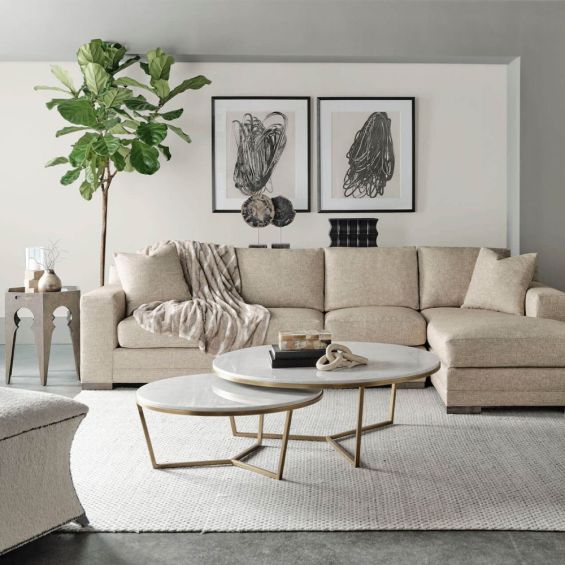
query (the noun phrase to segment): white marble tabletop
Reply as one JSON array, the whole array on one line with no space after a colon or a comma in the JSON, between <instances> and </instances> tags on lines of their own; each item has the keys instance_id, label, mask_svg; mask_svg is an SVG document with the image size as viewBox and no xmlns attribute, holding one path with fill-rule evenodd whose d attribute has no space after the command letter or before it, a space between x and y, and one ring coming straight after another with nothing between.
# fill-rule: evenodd
<instances>
[{"instance_id":1,"label":"white marble tabletop","mask_svg":"<svg viewBox=\"0 0 565 565\"><path fill-rule=\"evenodd\" d=\"M257 414L284 411L315 403L320 399L323 393L319 390L301 390L269 389L252 386L247 386L221 379L214 374L199 374L162 379L145 385L137 390L136 400L139 405L152 410L199 415L228 415Z\"/></svg>"},{"instance_id":2,"label":"white marble tabletop","mask_svg":"<svg viewBox=\"0 0 565 565\"><path fill-rule=\"evenodd\" d=\"M229 352L218 356L213 363L214 370L219 377L234 382L266 387L297 388L353 388L361 386L376 386L404 382L434 373L440 368L440 361L434 353L418 348L391 344L339 341L351 349L353 353L367 357L369 361L367 365L330 371L320 371L315 368L294 368L272 369L269 353L270 345L261 346Z\"/></svg>"}]
</instances>

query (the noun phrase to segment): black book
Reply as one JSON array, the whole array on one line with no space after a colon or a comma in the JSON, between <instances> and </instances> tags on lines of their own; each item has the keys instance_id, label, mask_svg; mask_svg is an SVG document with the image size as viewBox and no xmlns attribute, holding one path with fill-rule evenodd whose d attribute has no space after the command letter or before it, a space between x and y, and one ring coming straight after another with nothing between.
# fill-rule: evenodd
<instances>
[{"instance_id":1,"label":"black book","mask_svg":"<svg viewBox=\"0 0 565 565\"><path fill-rule=\"evenodd\" d=\"M292 368L309 367L307 368L315 367L318 359L316 358L297 358L275 359L273 351L269 349L269 354L271 358L271 364L272 368Z\"/></svg>"},{"instance_id":2,"label":"black book","mask_svg":"<svg viewBox=\"0 0 565 565\"><path fill-rule=\"evenodd\" d=\"M274 359L318 359L325 354L325 348L321 349L312 349L290 350L281 350L279 346L273 343L271 350Z\"/></svg>"}]
</instances>

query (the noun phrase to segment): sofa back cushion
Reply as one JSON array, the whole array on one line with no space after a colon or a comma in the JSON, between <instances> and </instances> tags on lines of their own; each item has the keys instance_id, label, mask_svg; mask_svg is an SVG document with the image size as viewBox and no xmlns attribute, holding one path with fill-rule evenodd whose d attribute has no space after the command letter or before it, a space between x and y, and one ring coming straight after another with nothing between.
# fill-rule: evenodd
<instances>
[{"instance_id":1,"label":"sofa back cushion","mask_svg":"<svg viewBox=\"0 0 565 565\"><path fill-rule=\"evenodd\" d=\"M325 292L325 310L329 311L341 308L368 306L401 306L418 309L418 277L417 256L416 247L377 248L336 248L325 248L326 281Z\"/></svg>"},{"instance_id":2,"label":"sofa back cushion","mask_svg":"<svg viewBox=\"0 0 565 565\"><path fill-rule=\"evenodd\" d=\"M477 247L418 247L418 256L420 299L420 309L440 307L462 307L471 279L477 258L481 248ZM510 256L509 249L494 249L501 258Z\"/></svg>"},{"instance_id":3,"label":"sofa back cushion","mask_svg":"<svg viewBox=\"0 0 565 565\"><path fill-rule=\"evenodd\" d=\"M324 251L320 249L267 249L237 248L237 254L242 283L242 296L247 303L260 304L268 308L310 308L323 311L324 299Z\"/></svg>"}]
</instances>

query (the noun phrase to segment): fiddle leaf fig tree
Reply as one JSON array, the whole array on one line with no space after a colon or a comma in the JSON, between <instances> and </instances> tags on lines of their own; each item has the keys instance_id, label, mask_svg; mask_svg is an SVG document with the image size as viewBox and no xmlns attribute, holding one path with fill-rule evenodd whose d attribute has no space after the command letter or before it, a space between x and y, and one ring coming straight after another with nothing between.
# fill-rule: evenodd
<instances>
[{"instance_id":1,"label":"fiddle leaf fig tree","mask_svg":"<svg viewBox=\"0 0 565 565\"><path fill-rule=\"evenodd\" d=\"M126 57L126 48L119 44L95 39L79 48L76 58L84 81L77 87L66 70L56 65L52 66L52 74L58 79L60 86L36 86L35 90L56 91L57 96L45 104L49 110L55 109L70 124L58 130L55 135L59 137L71 134L79 134L68 155L55 157L47 163L47 167L65 165L69 168L61 175L60 183L65 186L77 183L80 195L90 201L96 191L101 192L102 212L100 271L100 284L104 285L108 196L113 179L120 172L135 172L150 176L160 169L160 157L171 160L171 151L164 143L170 131L190 144L190 137L179 127L173 124L183 113L183 108L164 109L174 98L188 90L197 90L211 83L206 77L201 75L190 78L173 87L169 85L170 71L175 59L159 48L149 51L144 62L138 55ZM134 65L139 65L147 77L147 83L125 76L118 76L123 70Z\"/></svg>"}]
</instances>

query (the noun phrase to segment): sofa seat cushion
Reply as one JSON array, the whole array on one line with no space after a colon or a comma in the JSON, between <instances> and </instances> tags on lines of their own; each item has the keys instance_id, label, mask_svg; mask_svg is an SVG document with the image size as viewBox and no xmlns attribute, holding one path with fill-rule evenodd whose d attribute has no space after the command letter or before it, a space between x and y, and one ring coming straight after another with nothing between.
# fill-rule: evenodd
<instances>
[{"instance_id":1,"label":"sofa seat cushion","mask_svg":"<svg viewBox=\"0 0 565 565\"><path fill-rule=\"evenodd\" d=\"M324 317L323 313L317 310L305 308L268 308L271 315L265 342L267 344L277 344L279 331L291 331L316 330L324 329Z\"/></svg>"},{"instance_id":2,"label":"sofa seat cushion","mask_svg":"<svg viewBox=\"0 0 565 565\"><path fill-rule=\"evenodd\" d=\"M132 315L119 322L117 329L119 346L125 348L139 349L152 348L168 348L172 347L181 348L194 348L198 347L197 342L184 339L177 336L171 336L163 334L152 333L142 328L136 321Z\"/></svg>"},{"instance_id":3,"label":"sofa seat cushion","mask_svg":"<svg viewBox=\"0 0 565 565\"><path fill-rule=\"evenodd\" d=\"M410 308L402 307L374 306L346 308L331 311L326 314L325 329L331 332L333 341L346 340L389 343L412 346L423 345L426 341L426 321L420 313Z\"/></svg>"},{"instance_id":4,"label":"sofa seat cushion","mask_svg":"<svg viewBox=\"0 0 565 565\"><path fill-rule=\"evenodd\" d=\"M433 308L421 312L428 321L427 335L429 344L434 352L438 354L444 366L453 367L565 367L565 323L553 320L533 318L484 310L474 310L455 308Z\"/></svg>"},{"instance_id":5,"label":"sofa seat cushion","mask_svg":"<svg viewBox=\"0 0 565 565\"><path fill-rule=\"evenodd\" d=\"M154 334L145 330L131 316L121 321L118 325L118 345L123 348L140 349L167 348L197 348L199 343L181 338L162 334ZM278 343L278 331L295 331L324 328L324 318L323 313L317 310L302 308L273 308L269 309L271 315L265 343Z\"/></svg>"}]
</instances>

